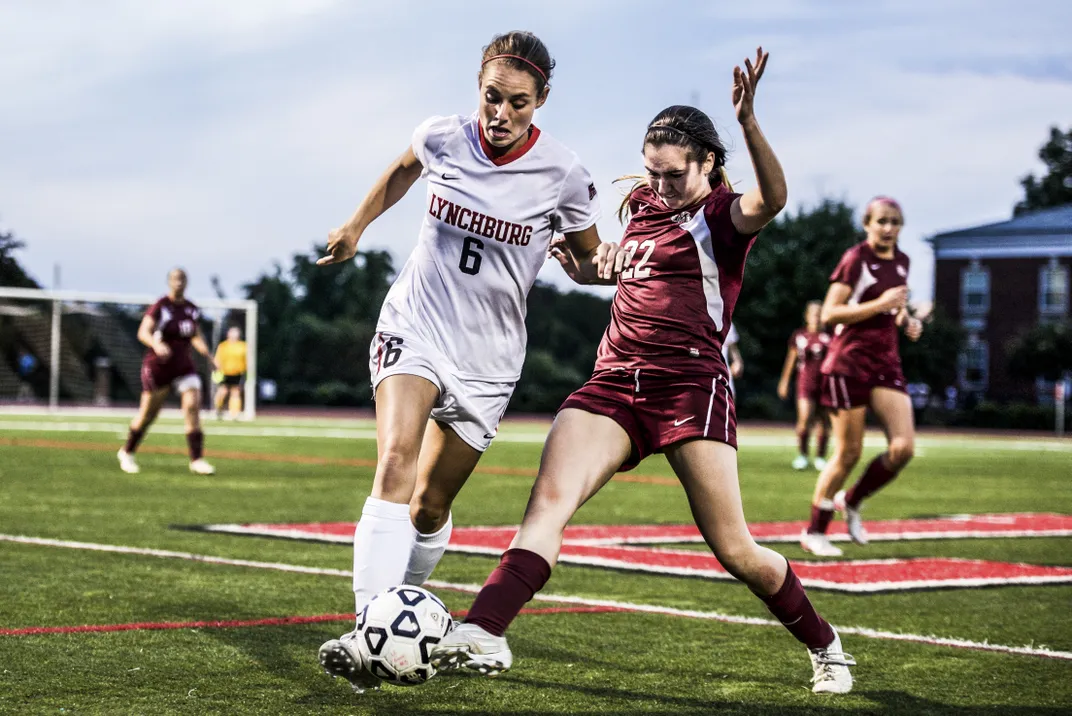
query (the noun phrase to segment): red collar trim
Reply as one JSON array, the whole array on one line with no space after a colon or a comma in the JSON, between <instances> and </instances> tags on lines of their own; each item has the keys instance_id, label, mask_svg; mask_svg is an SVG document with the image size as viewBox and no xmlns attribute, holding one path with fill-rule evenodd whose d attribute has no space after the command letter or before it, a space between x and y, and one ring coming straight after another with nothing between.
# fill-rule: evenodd
<instances>
[{"instance_id":1,"label":"red collar trim","mask_svg":"<svg viewBox=\"0 0 1072 716\"><path fill-rule=\"evenodd\" d=\"M535 125L531 125L529 137L524 144L508 153L504 155L498 156L494 156L495 148L487 142L482 124L478 120L478 130L480 145L486 157L496 166L502 166L518 159L525 155L535 144L541 133L539 129Z\"/></svg>"}]
</instances>

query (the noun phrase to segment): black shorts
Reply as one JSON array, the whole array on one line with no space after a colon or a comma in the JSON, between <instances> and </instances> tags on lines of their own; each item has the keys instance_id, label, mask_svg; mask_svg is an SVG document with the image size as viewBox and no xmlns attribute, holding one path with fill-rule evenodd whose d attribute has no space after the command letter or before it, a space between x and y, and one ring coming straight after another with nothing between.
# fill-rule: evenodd
<instances>
[{"instance_id":1,"label":"black shorts","mask_svg":"<svg viewBox=\"0 0 1072 716\"><path fill-rule=\"evenodd\" d=\"M224 375L220 385L229 386L241 386L243 378L243 374L238 374L236 375Z\"/></svg>"}]
</instances>

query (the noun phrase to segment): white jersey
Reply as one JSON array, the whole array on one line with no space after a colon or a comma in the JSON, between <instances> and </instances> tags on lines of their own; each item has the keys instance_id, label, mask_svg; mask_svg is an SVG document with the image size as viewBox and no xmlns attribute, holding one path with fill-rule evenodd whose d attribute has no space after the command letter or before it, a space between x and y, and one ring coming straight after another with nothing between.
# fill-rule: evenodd
<instances>
[{"instance_id":1,"label":"white jersey","mask_svg":"<svg viewBox=\"0 0 1072 716\"><path fill-rule=\"evenodd\" d=\"M428 180L428 196L418 243L387 295L376 328L381 332L413 336L436 348L452 363L458 377L511 383L520 377L527 341L525 322L527 295L547 257L551 234L576 232L594 225L601 215L593 180L572 151L534 127L524 147L504 159L489 159L477 116L431 117L415 130L411 146Z\"/></svg>"}]
</instances>

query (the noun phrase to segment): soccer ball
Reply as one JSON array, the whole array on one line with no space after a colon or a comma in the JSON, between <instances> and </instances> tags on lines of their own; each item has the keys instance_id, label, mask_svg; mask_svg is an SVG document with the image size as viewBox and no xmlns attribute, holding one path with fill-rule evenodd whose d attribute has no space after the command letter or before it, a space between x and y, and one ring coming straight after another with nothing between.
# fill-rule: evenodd
<instances>
[{"instance_id":1,"label":"soccer ball","mask_svg":"<svg viewBox=\"0 0 1072 716\"><path fill-rule=\"evenodd\" d=\"M431 648L450 632L455 625L448 610L440 599L425 589L413 586L391 587L378 595L366 605L357 618L357 644L369 672L380 679L396 685L411 686L421 684L433 677L437 671L429 660Z\"/></svg>"}]
</instances>

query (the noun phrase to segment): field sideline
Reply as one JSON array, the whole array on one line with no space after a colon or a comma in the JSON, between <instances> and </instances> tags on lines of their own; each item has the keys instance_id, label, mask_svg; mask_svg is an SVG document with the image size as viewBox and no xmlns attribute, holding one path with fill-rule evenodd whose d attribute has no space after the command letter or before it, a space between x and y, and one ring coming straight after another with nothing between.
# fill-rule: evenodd
<instances>
[{"instance_id":1,"label":"field sideline","mask_svg":"<svg viewBox=\"0 0 1072 716\"><path fill-rule=\"evenodd\" d=\"M320 642L348 628L350 549L339 545L172 529L179 524L344 522L354 520L370 485L375 456L373 425L366 420L272 418L248 423L206 423L207 449L220 474L206 479L186 472L180 423L168 417L147 437L140 476L119 473L113 455L127 420L112 416L0 414L0 570L19 578L0 580L0 713L312 713L327 710L383 714L691 713L798 714L825 712L863 713L1022 714L1065 713L1072 705L1072 584L852 594L814 590L814 603L845 635L846 648L858 658L856 691L845 698L821 698L809 693L807 657L740 584L707 579L564 564L510 632L516 668L497 681L447 675L417 689L390 688L362 698L320 673L314 654ZM926 518L943 515L1046 512L1072 516L1072 496L1067 488L1072 440L923 433L920 454L904 476L868 506L867 519ZM507 423L455 507L455 522L462 526L517 524L535 471L546 422ZM797 473L786 466L794 453L791 430L742 428L741 488L750 522L777 522L805 517L815 472ZM688 506L664 460L659 455L606 487L574 521L581 525L688 525ZM849 560L952 559L1072 568L1068 536L1015 538L891 541L845 548ZM448 552L429 586L458 614L496 561L489 556ZM795 562L816 562L791 543L773 546ZM864 459L880 445L871 435Z\"/></svg>"}]
</instances>

